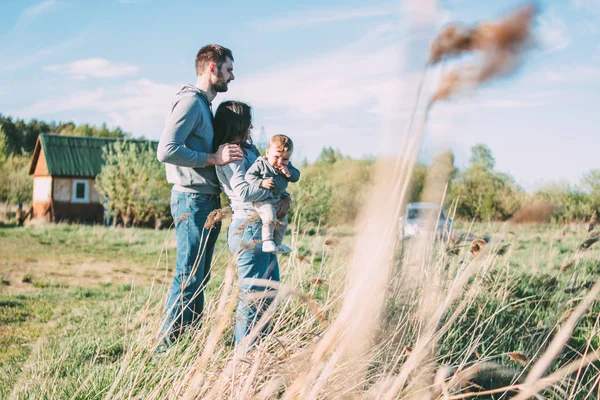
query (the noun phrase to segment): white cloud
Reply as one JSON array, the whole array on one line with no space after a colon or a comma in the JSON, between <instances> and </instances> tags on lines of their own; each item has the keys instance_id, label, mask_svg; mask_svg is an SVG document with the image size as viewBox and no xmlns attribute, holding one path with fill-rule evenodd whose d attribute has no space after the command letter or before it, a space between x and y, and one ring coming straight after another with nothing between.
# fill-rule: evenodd
<instances>
[{"instance_id":1,"label":"white cloud","mask_svg":"<svg viewBox=\"0 0 600 400\"><path fill-rule=\"evenodd\" d=\"M0 66L0 74L14 71L28 67L32 65L38 64L43 60L51 56L55 56L63 51L70 50L84 42L86 35L85 31L82 33L64 40L42 48L32 53L22 57L11 57L10 50L4 49L0 49L4 57Z\"/></svg>"},{"instance_id":2,"label":"white cloud","mask_svg":"<svg viewBox=\"0 0 600 400\"><path fill-rule=\"evenodd\" d=\"M147 137L157 139L164 126L164 121L169 105L180 85L171 85L158 83L145 79L127 81L125 85L86 91L74 91L67 94L39 101L14 113L22 118L47 117L53 118L60 113L96 112L108 117L96 123L107 121L110 125L117 125L136 136L143 135Z\"/></svg>"},{"instance_id":3,"label":"white cloud","mask_svg":"<svg viewBox=\"0 0 600 400\"><path fill-rule=\"evenodd\" d=\"M91 58L76 61L69 63L57 65L50 65L43 68L44 70L60 74L68 75L75 79L96 78L111 78L120 77L137 73L139 71L139 67L123 63L113 63L107 60L100 58Z\"/></svg>"},{"instance_id":4,"label":"white cloud","mask_svg":"<svg viewBox=\"0 0 600 400\"><path fill-rule=\"evenodd\" d=\"M404 0L402 3L402 20L408 25L410 30L425 28L438 28L443 24L447 23L450 17L450 12L440 7L438 0Z\"/></svg>"},{"instance_id":5,"label":"white cloud","mask_svg":"<svg viewBox=\"0 0 600 400\"><path fill-rule=\"evenodd\" d=\"M396 2L363 7L347 8L325 8L302 12L297 12L292 15L282 15L256 21L250 24L252 27L260 31L281 31L297 29L303 29L327 23L346 21L357 19L379 17L393 15L398 15L400 11L400 5Z\"/></svg>"},{"instance_id":6,"label":"white cloud","mask_svg":"<svg viewBox=\"0 0 600 400\"><path fill-rule=\"evenodd\" d=\"M22 29L29 25L56 5L56 0L47 0L28 7L22 11L18 17L13 29L16 30Z\"/></svg>"},{"instance_id":7,"label":"white cloud","mask_svg":"<svg viewBox=\"0 0 600 400\"><path fill-rule=\"evenodd\" d=\"M536 31L536 36L539 43L546 52L554 52L566 48L571 42L571 40L566 23L553 11L551 11L540 16L537 20L538 25Z\"/></svg>"},{"instance_id":8,"label":"white cloud","mask_svg":"<svg viewBox=\"0 0 600 400\"><path fill-rule=\"evenodd\" d=\"M272 109L281 113L311 118L320 118L330 113L347 109L371 102L376 98L377 94L370 93L368 89L373 84L389 82L399 75L401 63L401 48L398 44L374 46L398 34L388 26L383 26L367 34L360 40L347 46L302 62L285 65L278 65L261 72L233 82L230 86L230 91L217 99L222 100L227 98L243 99L252 104L255 108Z\"/></svg>"},{"instance_id":9,"label":"white cloud","mask_svg":"<svg viewBox=\"0 0 600 400\"><path fill-rule=\"evenodd\" d=\"M387 4L380 8L367 7L336 12L320 10L283 20L271 21L270 27L299 26L303 24L320 22L327 18L356 18L360 16L385 15L389 13L402 11L402 19L409 22L402 24L382 23L359 40L303 62L286 65L278 65L270 69L234 82L230 86L230 92L218 99L243 99L249 102L256 108L271 109L281 114L313 119L325 118L328 114L363 106L365 111L373 116L389 120L391 115L396 116L400 110L398 103L415 96L419 75L405 72L408 48L415 35L414 28L431 27L437 25L447 14L438 5L437 0L405 0L400 3Z\"/></svg>"},{"instance_id":10,"label":"white cloud","mask_svg":"<svg viewBox=\"0 0 600 400\"><path fill-rule=\"evenodd\" d=\"M285 133L293 136L303 156L312 158L325 146L340 147L344 153L357 157L370 153L389 153L397 149L415 100L421 72L406 71L407 43L411 42L410 33L415 26L382 24L361 39L299 63L276 65L270 69L233 81L228 92L218 96L215 103L228 99L238 99L250 103L255 110L256 135L259 126L264 125L268 134ZM16 113L22 117L52 117L59 113L75 114L90 111L100 114L111 125L117 125L134 134L156 139L163 129L165 116L178 85L165 84L143 79L127 81L124 87L104 85L101 90L77 91L62 96L44 100ZM476 101L462 100L457 104L447 103L428 126L429 137L434 138L436 145L451 143L456 132L456 120L476 106L493 110L535 106L535 102L529 99L497 97ZM116 65L103 59L100 68L92 68L89 63L72 63L46 68L53 71L81 77L107 75L89 72L104 68L109 69ZM443 11L436 13L426 1L416 28L435 25ZM436 82L430 77L423 91L425 100ZM418 12L417 3L412 2L413 12Z\"/></svg>"}]
</instances>

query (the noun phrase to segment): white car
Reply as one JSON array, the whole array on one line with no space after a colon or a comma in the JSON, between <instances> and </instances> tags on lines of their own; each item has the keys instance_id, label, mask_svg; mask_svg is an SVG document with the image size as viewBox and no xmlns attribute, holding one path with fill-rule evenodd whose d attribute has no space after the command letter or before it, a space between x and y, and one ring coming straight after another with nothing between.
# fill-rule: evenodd
<instances>
[{"instance_id":1,"label":"white car","mask_svg":"<svg viewBox=\"0 0 600 400\"><path fill-rule=\"evenodd\" d=\"M421 202L417 203L408 203L404 216L400 217L400 222L399 227L401 239L413 236L423 235L427 233L432 233L432 228L428 228L428 224L433 227L438 234L443 237L449 235L452 229L452 218L448 217L447 213L441 205L433 203L426 203Z\"/></svg>"}]
</instances>

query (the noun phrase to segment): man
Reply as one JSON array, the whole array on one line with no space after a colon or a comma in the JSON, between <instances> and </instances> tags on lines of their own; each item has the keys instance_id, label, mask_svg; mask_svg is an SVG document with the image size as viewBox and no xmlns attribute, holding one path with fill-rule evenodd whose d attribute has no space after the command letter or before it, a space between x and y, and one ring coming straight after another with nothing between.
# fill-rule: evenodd
<instances>
[{"instance_id":1,"label":"man","mask_svg":"<svg viewBox=\"0 0 600 400\"><path fill-rule=\"evenodd\" d=\"M177 93L166 120L166 125L160 139L157 151L157 159L166 165L167 180L173 184L171 199L171 211L175 224L177 248L176 271L168 296L165 311L165 320L161 334L162 343L160 351L177 339L185 327L200 320L204 305L204 289L209 279L210 267L215 243L221 227L219 222L209 230L203 228L210 211L220 208L219 194L220 190L214 166L242 159L242 150L238 145L222 144L214 153L211 102L219 92L227 92L228 84L234 79L233 68L233 56L230 50L219 45L211 44L201 48L197 54L195 63L197 78L196 85L186 85Z\"/></svg>"}]
</instances>

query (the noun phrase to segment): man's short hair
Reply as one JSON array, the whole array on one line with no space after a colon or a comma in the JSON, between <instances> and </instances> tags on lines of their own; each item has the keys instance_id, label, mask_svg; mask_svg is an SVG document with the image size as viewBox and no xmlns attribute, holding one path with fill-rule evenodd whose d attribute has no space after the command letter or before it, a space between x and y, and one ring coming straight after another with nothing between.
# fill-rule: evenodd
<instances>
[{"instance_id":1,"label":"man's short hair","mask_svg":"<svg viewBox=\"0 0 600 400\"><path fill-rule=\"evenodd\" d=\"M292 152L294 148L292 139L284 135L275 135L271 137L269 144L269 148L272 148L277 151L282 152Z\"/></svg>"},{"instance_id":2,"label":"man's short hair","mask_svg":"<svg viewBox=\"0 0 600 400\"><path fill-rule=\"evenodd\" d=\"M227 58L230 58L233 62L234 60L231 50L219 45L215 44L210 44L205 46L204 46L198 51L195 62L195 66L197 75L201 75L206 67L210 62L214 62L219 70L223 64L227 61Z\"/></svg>"}]
</instances>

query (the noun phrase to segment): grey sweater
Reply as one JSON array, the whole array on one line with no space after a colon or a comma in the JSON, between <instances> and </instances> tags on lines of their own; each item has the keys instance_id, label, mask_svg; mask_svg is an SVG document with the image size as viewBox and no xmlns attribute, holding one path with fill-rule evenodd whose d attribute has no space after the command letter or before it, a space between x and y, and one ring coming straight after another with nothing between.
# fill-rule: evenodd
<instances>
[{"instance_id":1,"label":"grey sweater","mask_svg":"<svg viewBox=\"0 0 600 400\"><path fill-rule=\"evenodd\" d=\"M232 162L222 166L217 166L216 171L223 191L228 198L233 211L233 218L247 218L253 216L256 212L252 202L259 201L265 201L274 199L273 192L248 183L245 179L246 172L259 156L259 152L254 146L246 144L242 144L244 158L239 161Z\"/></svg>"},{"instance_id":2,"label":"grey sweater","mask_svg":"<svg viewBox=\"0 0 600 400\"><path fill-rule=\"evenodd\" d=\"M207 153L213 153L213 136L212 115L209 102L204 92L192 85L184 85L176 95L166 120L165 128L158 143L157 156L159 161L165 163L167 179L173 186L174 191L197 193L218 194L220 190L214 166L206 166Z\"/></svg>"},{"instance_id":3,"label":"grey sweater","mask_svg":"<svg viewBox=\"0 0 600 400\"><path fill-rule=\"evenodd\" d=\"M245 175L245 179L252 185L258 187L263 179L272 178L274 182L275 186L272 190L275 199L279 200L284 192L285 192L289 182L297 182L300 178L300 172L291 163L288 163L288 168L290 172L290 177L286 177L282 172L271 165L265 157L258 157L256 160L248 170Z\"/></svg>"}]
</instances>

